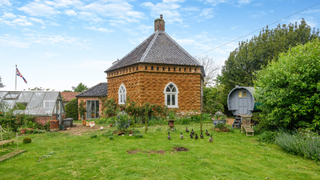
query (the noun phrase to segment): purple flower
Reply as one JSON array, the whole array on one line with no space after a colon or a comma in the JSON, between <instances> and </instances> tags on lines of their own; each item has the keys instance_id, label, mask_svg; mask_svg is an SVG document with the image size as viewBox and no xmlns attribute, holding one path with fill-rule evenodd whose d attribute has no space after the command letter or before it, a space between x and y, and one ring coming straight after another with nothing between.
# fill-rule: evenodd
<instances>
[{"instance_id":1,"label":"purple flower","mask_svg":"<svg viewBox=\"0 0 320 180\"><path fill-rule=\"evenodd\" d=\"M119 117L118 115L118 119L121 119Z\"/></svg>"}]
</instances>

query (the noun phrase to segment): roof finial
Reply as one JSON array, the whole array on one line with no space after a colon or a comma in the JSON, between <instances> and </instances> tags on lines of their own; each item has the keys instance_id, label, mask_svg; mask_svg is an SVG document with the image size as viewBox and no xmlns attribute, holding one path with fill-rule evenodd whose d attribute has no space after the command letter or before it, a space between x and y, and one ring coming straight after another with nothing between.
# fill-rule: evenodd
<instances>
[{"instance_id":1,"label":"roof finial","mask_svg":"<svg viewBox=\"0 0 320 180\"><path fill-rule=\"evenodd\" d=\"M160 19L163 19L163 15L161 13L160 15Z\"/></svg>"}]
</instances>

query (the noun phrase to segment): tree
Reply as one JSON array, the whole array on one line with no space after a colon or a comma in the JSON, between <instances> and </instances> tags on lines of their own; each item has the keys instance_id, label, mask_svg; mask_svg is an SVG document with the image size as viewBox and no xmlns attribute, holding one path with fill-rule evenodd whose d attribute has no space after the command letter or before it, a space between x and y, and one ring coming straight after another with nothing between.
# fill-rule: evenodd
<instances>
[{"instance_id":1,"label":"tree","mask_svg":"<svg viewBox=\"0 0 320 180\"><path fill-rule=\"evenodd\" d=\"M72 90L63 90L63 92L72 92Z\"/></svg>"},{"instance_id":2,"label":"tree","mask_svg":"<svg viewBox=\"0 0 320 180\"><path fill-rule=\"evenodd\" d=\"M76 92L82 92L88 89L89 88L85 85L81 83L83 82L79 83L77 87L72 86L73 91Z\"/></svg>"},{"instance_id":3,"label":"tree","mask_svg":"<svg viewBox=\"0 0 320 180\"><path fill-rule=\"evenodd\" d=\"M67 103L65 107L66 115L67 118L73 118L74 120L78 120L78 101L75 97L75 99L73 99Z\"/></svg>"},{"instance_id":4,"label":"tree","mask_svg":"<svg viewBox=\"0 0 320 180\"><path fill-rule=\"evenodd\" d=\"M270 125L291 129L300 127L305 128L309 128L312 130L319 130L320 124L320 60L320 39L316 39L303 45L302 44L288 50L288 52L280 54L278 58L274 60L264 68L256 73L255 74L256 79L255 84L256 90L255 97L262 105L260 108L265 115L263 119L265 121Z\"/></svg>"},{"instance_id":5,"label":"tree","mask_svg":"<svg viewBox=\"0 0 320 180\"><path fill-rule=\"evenodd\" d=\"M255 36L250 40L239 42L239 47L232 51L229 56L222 68L222 74L220 78L221 83L225 85L228 92L237 85L246 86L253 86L253 82L254 78L253 73L259 70L264 66L268 64L272 60L277 61L280 53L285 52L291 47L293 47L299 44L304 44L314 39L319 38L319 29L316 31L311 29L307 24L303 18L301 22L298 27L297 23L288 25L284 24L281 27L280 23L275 29L268 29L268 27L262 30L258 36Z\"/></svg>"},{"instance_id":6,"label":"tree","mask_svg":"<svg viewBox=\"0 0 320 180\"><path fill-rule=\"evenodd\" d=\"M203 86L206 87L208 85L213 85L214 83L214 78L217 76L218 70L221 68L217 65L215 65L213 58L211 58L207 56L203 57L201 57L197 58L197 59L204 68L205 74L206 72L206 77L204 77L204 81Z\"/></svg>"}]
</instances>

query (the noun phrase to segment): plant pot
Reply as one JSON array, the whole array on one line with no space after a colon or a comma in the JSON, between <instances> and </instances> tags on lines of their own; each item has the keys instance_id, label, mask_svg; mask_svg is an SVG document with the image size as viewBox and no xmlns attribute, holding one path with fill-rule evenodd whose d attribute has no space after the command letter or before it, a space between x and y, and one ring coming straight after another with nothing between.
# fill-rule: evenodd
<instances>
[{"instance_id":1,"label":"plant pot","mask_svg":"<svg viewBox=\"0 0 320 180\"><path fill-rule=\"evenodd\" d=\"M173 128L174 126L174 121L176 120L172 119L168 119L168 124L170 128Z\"/></svg>"},{"instance_id":2,"label":"plant pot","mask_svg":"<svg viewBox=\"0 0 320 180\"><path fill-rule=\"evenodd\" d=\"M25 134L26 133L26 129L21 129L19 130L21 134Z\"/></svg>"},{"instance_id":3,"label":"plant pot","mask_svg":"<svg viewBox=\"0 0 320 180\"><path fill-rule=\"evenodd\" d=\"M218 128L214 129L215 131L220 132L220 130L221 129Z\"/></svg>"},{"instance_id":4,"label":"plant pot","mask_svg":"<svg viewBox=\"0 0 320 180\"><path fill-rule=\"evenodd\" d=\"M226 119L218 120L220 119L214 119L213 122L214 125L216 125L220 123L226 124Z\"/></svg>"}]
</instances>

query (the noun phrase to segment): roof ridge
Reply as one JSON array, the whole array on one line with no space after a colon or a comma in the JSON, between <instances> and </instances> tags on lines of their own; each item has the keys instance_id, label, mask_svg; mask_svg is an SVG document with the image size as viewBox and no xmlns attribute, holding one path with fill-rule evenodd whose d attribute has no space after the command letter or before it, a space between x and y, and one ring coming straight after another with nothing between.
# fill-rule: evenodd
<instances>
[{"instance_id":1,"label":"roof ridge","mask_svg":"<svg viewBox=\"0 0 320 180\"><path fill-rule=\"evenodd\" d=\"M149 38L150 37L154 34L157 32L152 33L148 38L147 38L143 41L137 46L123 57L116 63L112 64L112 66L110 67L105 71L104 72L108 71L109 69L113 69L111 68L117 65L117 64L128 56L142 45L144 44L142 43L145 43Z\"/></svg>"},{"instance_id":2,"label":"roof ridge","mask_svg":"<svg viewBox=\"0 0 320 180\"><path fill-rule=\"evenodd\" d=\"M103 83L105 82L100 82L100 83L99 83L88 89L76 95L76 97L79 95L81 95L88 91L101 84L102 83ZM105 84L106 83L107 83L106 81Z\"/></svg>"},{"instance_id":3,"label":"roof ridge","mask_svg":"<svg viewBox=\"0 0 320 180\"><path fill-rule=\"evenodd\" d=\"M141 58L138 62L144 62L145 59L150 50L159 34L159 30L158 29L155 33L155 34L152 40L148 46L146 50Z\"/></svg>"},{"instance_id":4,"label":"roof ridge","mask_svg":"<svg viewBox=\"0 0 320 180\"><path fill-rule=\"evenodd\" d=\"M180 49L181 50L194 61L195 61L196 64L201 65L197 60L193 57L185 50L172 38L164 31L162 32L171 40L172 40L173 43L174 41L175 45L177 45Z\"/></svg>"}]
</instances>

